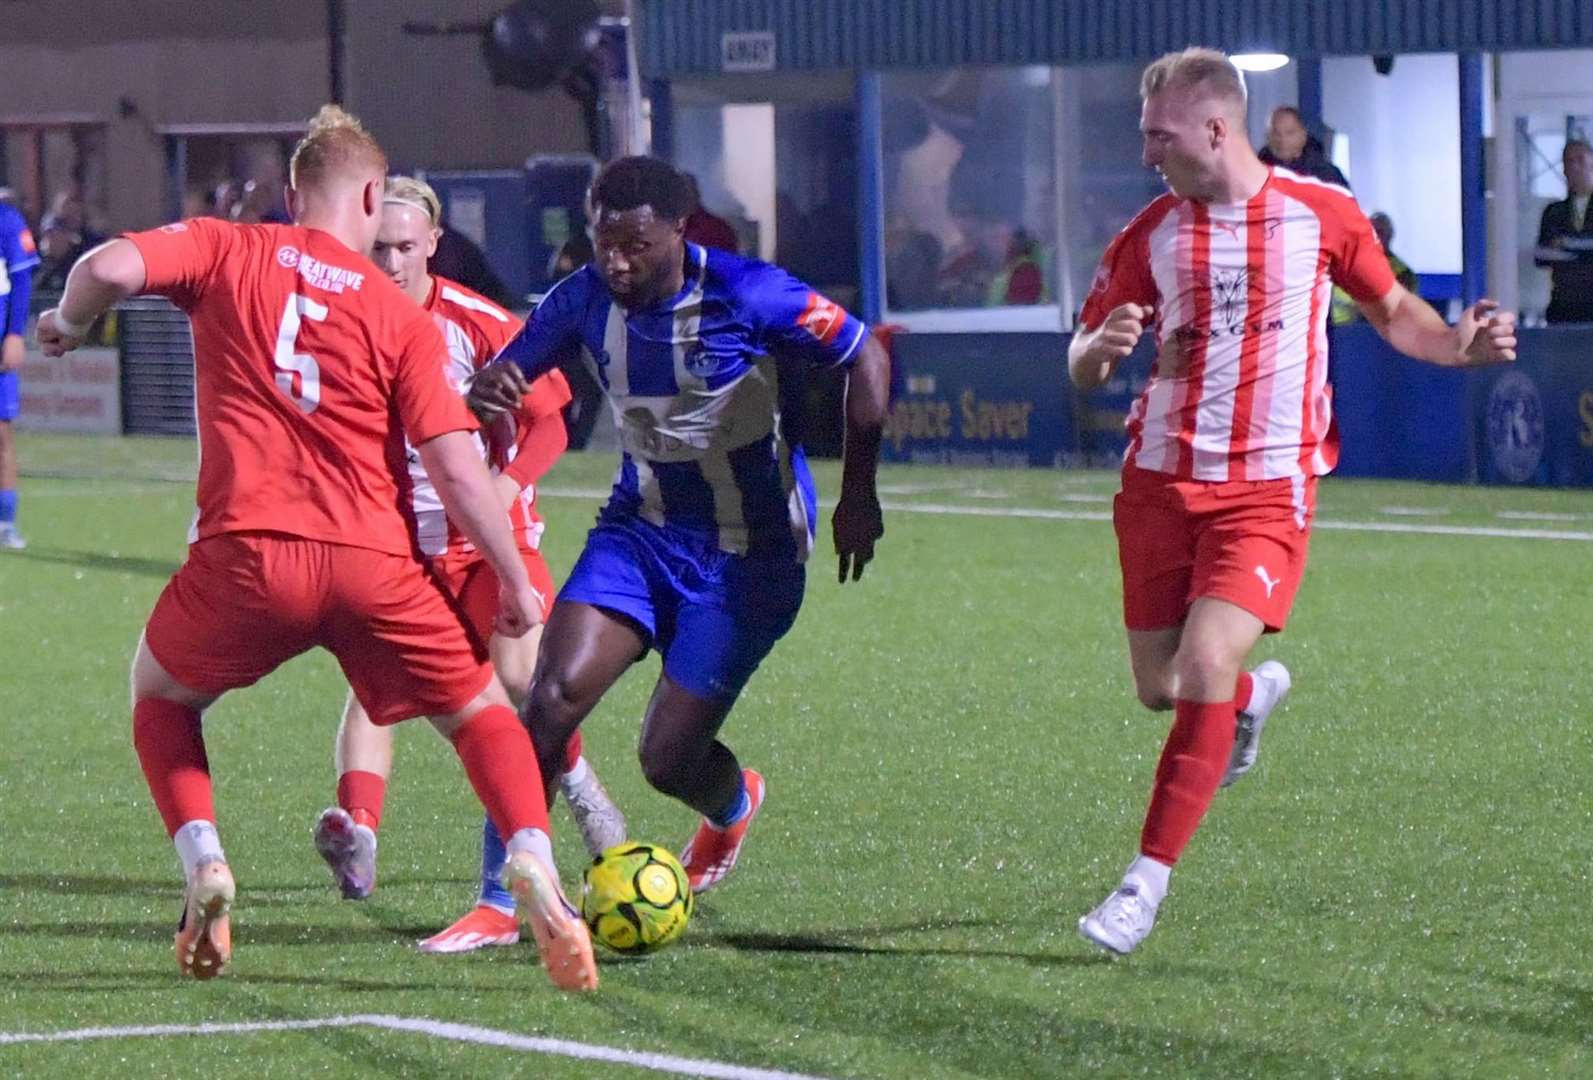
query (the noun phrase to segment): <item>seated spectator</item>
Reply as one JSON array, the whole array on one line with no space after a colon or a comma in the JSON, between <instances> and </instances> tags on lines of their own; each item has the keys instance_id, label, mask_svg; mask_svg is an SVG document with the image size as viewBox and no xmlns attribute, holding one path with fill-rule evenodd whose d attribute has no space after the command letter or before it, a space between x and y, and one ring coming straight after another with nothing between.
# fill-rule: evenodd
<instances>
[{"instance_id":1,"label":"seated spectator","mask_svg":"<svg viewBox=\"0 0 1593 1080\"><path fill-rule=\"evenodd\" d=\"M684 236L687 241L706 247L721 249L733 253L738 251L737 235L733 226L727 221L713 214L702 205L700 189L695 176L690 173L684 173L692 198L693 208L686 218Z\"/></svg>"},{"instance_id":2,"label":"seated spectator","mask_svg":"<svg viewBox=\"0 0 1593 1080\"><path fill-rule=\"evenodd\" d=\"M79 254L100 243L106 238L88 224L83 200L79 189L74 185L63 189L57 193L51 204L51 209L44 214L40 222L40 234L53 231L68 240Z\"/></svg>"},{"instance_id":3,"label":"seated spectator","mask_svg":"<svg viewBox=\"0 0 1593 1080\"><path fill-rule=\"evenodd\" d=\"M548 267L548 276L556 282L588 264L594 258L594 247L588 235L583 231L570 236L554 255Z\"/></svg>"},{"instance_id":4,"label":"seated spectator","mask_svg":"<svg viewBox=\"0 0 1593 1080\"><path fill-rule=\"evenodd\" d=\"M243 198L243 184L238 181L229 179L218 183L212 194L209 205L209 215L229 220L233 219L235 209Z\"/></svg>"},{"instance_id":5,"label":"seated spectator","mask_svg":"<svg viewBox=\"0 0 1593 1080\"><path fill-rule=\"evenodd\" d=\"M1040 245L1026 230L1019 228L1012 232L1008 245L1004 264L992 280L986 298L986 306L1029 305L1042 303L1046 298L1046 285Z\"/></svg>"},{"instance_id":6,"label":"seated spectator","mask_svg":"<svg viewBox=\"0 0 1593 1080\"><path fill-rule=\"evenodd\" d=\"M934 307L937 302L937 279L943 256L942 244L933 234L918 229L906 219L896 218L887 229L885 248L887 305L894 311L920 310Z\"/></svg>"},{"instance_id":7,"label":"seated spectator","mask_svg":"<svg viewBox=\"0 0 1593 1080\"><path fill-rule=\"evenodd\" d=\"M1589 212L1590 197L1593 193L1593 145L1577 138L1566 142L1562 159L1568 197L1545 207L1543 211L1534 259L1536 265L1549 269L1551 277L1551 296L1545 318L1550 324L1593 321L1593 221Z\"/></svg>"},{"instance_id":8,"label":"seated spectator","mask_svg":"<svg viewBox=\"0 0 1593 1080\"><path fill-rule=\"evenodd\" d=\"M1411 293L1419 296L1419 277L1405 262L1392 252L1391 245L1394 234L1394 225L1391 218L1387 213L1380 211L1371 215L1369 220L1384 252L1397 281ZM1359 305L1343 290L1335 285L1330 311L1331 322L1335 325L1344 325L1363 318Z\"/></svg>"},{"instance_id":9,"label":"seated spectator","mask_svg":"<svg viewBox=\"0 0 1593 1080\"><path fill-rule=\"evenodd\" d=\"M38 242L39 265L34 273L33 287L36 294L58 296L64 289L66 278L70 270L85 249L76 235L67 231L55 222L48 227L41 229Z\"/></svg>"},{"instance_id":10,"label":"seated spectator","mask_svg":"<svg viewBox=\"0 0 1593 1080\"><path fill-rule=\"evenodd\" d=\"M233 220L244 224L267 223L283 224L291 221L283 205L280 186L271 186L261 181L250 180L243 183L239 200L232 206L231 215Z\"/></svg>"},{"instance_id":11,"label":"seated spectator","mask_svg":"<svg viewBox=\"0 0 1593 1080\"><path fill-rule=\"evenodd\" d=\"M1340 170L1329 160L1321 142L1309 133L1298 110L1291 106L1278 106L1270 116L1267 131L1267 144L1257 155L1265 164L1281 166L1299 174L1348 188L1348 182Z\"/></svg>"}]
</instances>

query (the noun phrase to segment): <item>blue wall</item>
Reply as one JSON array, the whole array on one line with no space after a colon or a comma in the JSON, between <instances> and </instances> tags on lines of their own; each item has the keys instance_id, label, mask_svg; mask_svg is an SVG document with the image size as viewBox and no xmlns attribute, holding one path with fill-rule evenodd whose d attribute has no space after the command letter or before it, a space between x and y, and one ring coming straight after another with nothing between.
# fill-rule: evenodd
<instances>
[{"instance_id":1,"label":"blue wall","mask_svg":"<svg viewBox=\"0 0 1593 1080\"><path fill-rule=\"evenodd\" d=\"M774 63L782 70L907 67L1143 60L1195 43L1231 48L1266 47L1299 56L1579 47L1593 44L1593 0L1066 0L688 0L651 0L641 6L643 68L651 76L719 73L724 33L764 32L773 35Z\"/></svg>"}]
</instances>

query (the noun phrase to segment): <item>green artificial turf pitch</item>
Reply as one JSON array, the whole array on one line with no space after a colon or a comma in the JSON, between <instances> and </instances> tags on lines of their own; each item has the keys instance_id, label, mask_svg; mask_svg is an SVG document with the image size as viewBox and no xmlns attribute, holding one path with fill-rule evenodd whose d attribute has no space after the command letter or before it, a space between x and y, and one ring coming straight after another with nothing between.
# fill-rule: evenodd
<instances>
[{"instance_id":1,"label":"green artificial turf pitch","mask_svg":"<svg viewBox=\"0 0 1593 1080\"><path fill-rule=\"evenodd\" d=\"M5 1036L96 1027L304 1020L368 1013L462 1023L518 1035L830 1077L1255 1076L1564 1076L1593 1074L1593 987L1586 927L1593 735L1587 709L1593 504L1590 494L1327 481L1308 575L1288 631L1258 648L1292 667L1295 694L1269 724L1257 770L1219 798L1176 873L1154 935L1131 958L1104 957L1076 937L1075 921L1114 885L1133 850L1167 718L1138 708L1126 665L1107 474L884 468L888 534L862 583L837 586L824 517L802 618L750 684L724 736L769 781L769 799L733 876L704 899L681 945L642 961L604 957L600 991L578 999L552 991L529 945L461 957L421 956L412 943L464 911L474 894L480 814L451 750L421 722L403 725L382 833L380 890L366 903L341 902L308 839L316 814L334 798L331 745L344 690L329 656L313 653L215 706L206 723L224 841L238 881L233 969L208 985L179 981L170 950L180 877L130 748L126 661L156 595L181 558L192 505L192 442L23 436L22 553L0 551L0 1074L35 1076L643 1076L641 1069L369 1027L17 1044ZM638 717L658 667L654 657L628 675L585 725L589 757L642 838L678 850L694 826L691 813L647 789L634 759ZM546 548L557 576L573 562L613 465L607 456L570 454L545 482ZM553 818L566 880L583 859L563 808ZM819 467L820 492L834 496L837 469Z\"/></svg>"}]
</instances>

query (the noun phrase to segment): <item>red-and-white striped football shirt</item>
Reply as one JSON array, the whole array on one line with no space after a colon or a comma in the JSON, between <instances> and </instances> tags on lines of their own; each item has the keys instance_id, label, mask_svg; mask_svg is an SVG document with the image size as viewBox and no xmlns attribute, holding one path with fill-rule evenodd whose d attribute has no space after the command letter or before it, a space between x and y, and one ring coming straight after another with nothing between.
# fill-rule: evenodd
<instances>
[{"instance_id":1,"label":"red-and-white striped football shirt","mask_svg":"<svg viewBox=\"0 0 1593 1080\"><path fill-rule=\"evenodd\" d=\"M1146 389L1129 412L1125 463L1185 479L1216 481L1291 478L1327 474L1337 462L1338 447L1327 377L1327 319L1334 282L1362 303L1382 299L1395 284L1388 261L1366 217L1348 190L1274 167L1259 193L1243 204L1205 204L1165 194L1140 213L1109 245L1081 314L1082 325L1096 329L1120 303L1154 305L1158 359Z\"/></svg>"},{"instance_id":2,"label":"red-and-white striped football shirt","mask_svg":"<svg viewBox=\"0 0 1593 1080\"><path fill-rule=\"evenodd\" d=\"M453 281L434 276L432 289L424 308L431 314L447 345L446 370L449 383L462 394L468 379L495 356L521 329L522 321L481 295ZM521 442L533 424L563 424L561 409L571 401L571 390L563 374L556 369L533 382L518 413L502 417L477 434L478 445L495 473L510 468ZM445 514L441 501L417 456L411 449L409 457L412 505L419 548L428 556L474 553L474 547ZM509 510L511 528L521 550L538 550L544 526L536 507L536 483L525 483L517 500Z\"/></svg>"}]
</instances>

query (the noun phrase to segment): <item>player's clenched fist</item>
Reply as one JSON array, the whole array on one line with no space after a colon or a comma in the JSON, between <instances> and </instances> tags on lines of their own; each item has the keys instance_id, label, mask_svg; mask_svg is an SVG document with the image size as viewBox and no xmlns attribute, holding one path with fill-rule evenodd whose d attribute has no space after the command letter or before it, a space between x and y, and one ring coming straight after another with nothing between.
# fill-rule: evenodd
<instances>
[{"instance_id":1,"label":"player's clenched fist","mask_svg":"<svg viewBox=\"0 0 1593 1080\"><path fill-rule=\"evenodd\" d=\"M52 308L42 313L36 322L36 338L42 352L48 357L58 357L79 347L86 336L86 328L75 327L61 319L56 308Z\"/></svg>"},{"instance_id":2,"label":"player's clenched fist","mask_svg":"<svg viewBox=\"0 0 1593 1080\"><path fill-rule=\"evenodd\" d=\"M1153 313L1154 308L1130 302L1114 308L1100 328L1093 349L1101 359L1120 360L1133 351Z\"/></svg>"},{"instance_id":3,"label":"player's clenched fist","mask_svg":"<svg viewBox=\"0 0 1593 1080\"><path fill-rule=\"evenodd\" d=\"M1461 362L1472 365L1514 361L1517 357L1516 317L1514 313L1502 310L1497 302L1490 299L1483 299L1464 311L1457 327L1463 350Z\"/></svg>"},{"instance_id":4,"label":"player's clenched fist","mask_svg":"<svg viewBox=\"0 0 1593 1080\"><path fill-rule=\"evenodd\" d=\"M1096 329L1079 329L1070 344L1068 354L1070 376L1078 389L1089 392L1109 379L1117 363L1132 352L1153 314L1154 307L1128 302L1116 306Z\"/></svg>"},{"instance_id":5,"label":"player's clenched fist","mask_svg":"<svg viewBox=\"0 0 1593 1080\"><path fill-rule=\"evenodd\" d=\"M517 638L523 636L542 622L542 612L544 600L530 584L516 585L500 584L499 603L495 624L496 631L506 637Z\"/></svg>"}]
</instances>

